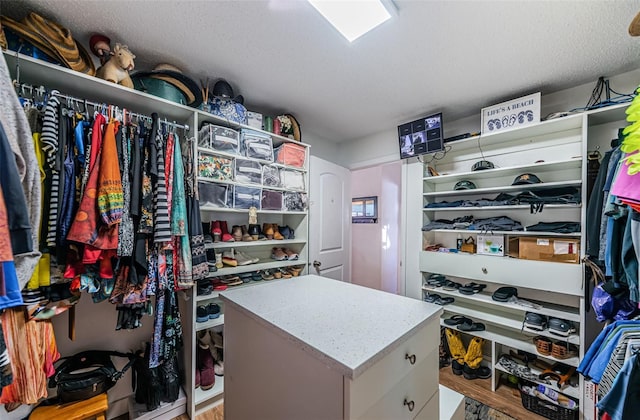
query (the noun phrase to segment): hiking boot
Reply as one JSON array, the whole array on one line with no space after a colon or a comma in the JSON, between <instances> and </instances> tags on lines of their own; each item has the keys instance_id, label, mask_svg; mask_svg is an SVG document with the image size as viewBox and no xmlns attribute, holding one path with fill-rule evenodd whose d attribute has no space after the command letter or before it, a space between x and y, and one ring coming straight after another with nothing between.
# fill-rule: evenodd
<instances>
[{"instance_id":1,"label":"hiking boot","mask_svg":"<svg viewBox=\"0 0 640 420\"><path fill-rule=\"evenodd\" d=\"M463 370L463 374L465 379L471 380L476 379L486 379L491 377L491 369L487 367L481 365L476 368L471 368L465 364Z\"/></svg>"}]
</instances>

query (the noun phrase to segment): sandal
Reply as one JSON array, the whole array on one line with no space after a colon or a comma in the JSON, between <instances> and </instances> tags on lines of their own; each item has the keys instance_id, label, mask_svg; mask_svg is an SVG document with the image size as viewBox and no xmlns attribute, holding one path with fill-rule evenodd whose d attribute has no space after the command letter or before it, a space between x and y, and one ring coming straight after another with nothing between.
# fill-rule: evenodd
<instances>
[{"instance_id":1,"label":"sandal","mask_svg":"<svg viewBox=\"0 0 640 420\"><path fill-rule=\"evenodd\" d=\"M469 332L478 331L484 331L485 329L485 325L481 323L477 322L472 322L470 323L462 323L458 325L457 324L457 329L461 331Z\"/></svg>"},{"instance_id":2,"label":"sandal","mask_svg":"<svg viewBox=\"0 0 640 420\"><path fill-rule=\"evenodd\" d=\"M461 284L447 279L444 283L443 285L443 289L449 291L458 290L461 286Z\"/></svg>"},{"instance_id":3,"label":"sandal","mask_svg":"<svg viewBox=\"0 0 640 420\"><path fill-rule=\"evenodd\" d=\"M437 294L428 294L424 299L425 302L432 303L443 306L444 305L449 304L454 302L456 300L452 297L444 297L444 298Z\"/></svg>"},{"instance_id":4,"label":"sandal","mask_svg":"<svg viewBox=\"0 0 640 420\"><path fill-rule=\"evenodd\" d=\"M274 275L273 274L272 275L270 270L263 270L261 276L263 280L272 280L274 279Z\"/></svg>"},{"instance_id":5,"label":"sandal","mask_svg":"<svg viewBox=\"0 0 640 420\"><path fill-rule=\"evenodd\" d=\"M486 288L486 284L480 284L473 282L472 282L460 287L458 290L461 294L470 295L472 295L480 292Z\"/></svg>"},{"instance_id":6,"label":"sandal","mask_svg":"<svg viewBox=\"0 0 640 420\"><path fill-rule=\"evenodd\" d=\"M292 274L287 271L287 270L280 268L281 269L277 269L281 272L283 278L288 279L292 277Z\"/></svg>"},{"instance_id":7,"label":"sandal","mask_svg":"<svg viewBox=\"0 0 640 420\"><path fill-rule=\"evenodd\" d=\"M295 277L299 276L302 270L302 268L301 267L297 267L293 266L288 268L289 274L290 272L292 276Z\"/></svg>"},{"instance_id":8,"label":"sandal","mask_svg":"<svg viewBox=\"0 0 640 420\"><path fill-rule=\"evenodd\" d=\"M434 287L439 287L443 285L447 280L444 275L438 274L431 274L425 283L428 286Z\"/></svg>"},{"instance_id":9,"label":"sandal","mask_svg":"<svg viewBox=\"0 0 640 420\"><path fill-rule=\"evenodd\" d=\"M472 320L462 315L456 315L444 320L445 325L449 325L453 326L465 323L472 323Z\"/></svg>"}]
</instances>

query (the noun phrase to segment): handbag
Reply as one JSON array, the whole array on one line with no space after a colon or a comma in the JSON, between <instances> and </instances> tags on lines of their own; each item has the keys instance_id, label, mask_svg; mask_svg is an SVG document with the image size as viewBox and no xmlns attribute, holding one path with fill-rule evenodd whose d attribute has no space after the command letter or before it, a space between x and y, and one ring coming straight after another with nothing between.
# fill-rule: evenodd
<instances>
[{"instance_id":1,"label":"handbag","mask_svg":"<svg viewBox=\"0 0 640 420\"><path fill-rule=\"evenodd\" d=\"M88 399L105 392L114 386L117 382L134 363L138 356L132 353L124 353L113 351L90 350L81 352L69 357L61 358L63 362L56 368L55 373L49 380L48 387L57 387L57 399L64 403ZM129 362L120 370L117 370L111 359L112 356L128 358Z\"/></svg>"}]
</instances>

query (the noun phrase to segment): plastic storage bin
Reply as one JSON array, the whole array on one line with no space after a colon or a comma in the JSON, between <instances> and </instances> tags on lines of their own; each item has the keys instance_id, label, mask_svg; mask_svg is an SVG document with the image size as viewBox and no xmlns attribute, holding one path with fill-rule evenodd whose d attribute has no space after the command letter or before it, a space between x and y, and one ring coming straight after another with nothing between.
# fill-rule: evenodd
<instances>
[{"instance_id":1,"label":"plastic storage bin","mask_svg":"<svg viewBox=\"0 0 640 420\"><path fill-rule=\"evenodd\" d=\"M262 165L258 162L252 160L242 159L239 158L235 160L235 181L241 183L245 183L262 184L262 174L263 172Z\"/></svg>"},{"instance_id":2,"label":"plastic storage bin","mask_svg":"<svg viewBox=\"0 0 640 420\"><path fill-rule=\"evenodd\" d=\"M288 192L283 192L283 209L287 211L307 211L307 194L299 192Z\"/></svg>"},{"instance_id":3,"label":"plastic storage bin","mask_svg":"<svg viewBox=\"0 0 640 420\"><path fill-rule=\"evenodd\" d=\"M199 198L199 203L201 207L212 207L227 208L231 207L231 201L233 197L233 186L231 185L213 183L203 182L198 182Z\"/></svg>"},{"instance_id":4,"label":"plastic storage bin","mask_svg":"<svg viewBox=\"0 0 640 420\"><path fill-rule=\"evenodd\" d=\"M283 206L283 193L279 191L274 191L263 189L262 191L261 206L262 210L282 210Z\"/></svg>"},{"instance_id":5,"label":"plastic storage bin","mask_svg":"<svg viewBox=\"0 0 640 420\"><path fill-rule=\"evenodd\" d=\"M278 167L267 165L263 165L262 181L264 186L277 187L281 187L280 176L280 172Z\"/></svg>"},{"instance_id":6,"label":"plastic storage bin","mask_svg":"<svg viewBox=\"0 0 640 420\"><path fill-rule=\"evenodd\" d=\"M274 152L275 156L275 161L282 164L295 167L301 168L305 168L306 158L306 148L300 145L289 143L285 143L275 148Z\"/></svg>"},{"instance_id":7,"label":"plastic storage bin","mask_svg":"<svg viewBox=\"0 0 640 420\"><path fill-rule=\"evenodd\" d=\"M304 174L300 172L294 170L290 170L282 169L280 172L280 176L281 186L286 189L301 191L306 191L305 185Z\"/></svg>"},{"instance_id":8,"label":"plastic storage bin","mask_svg":"<svg viewBox=\"0 0 640 420\"><path fill-rule=\"evenodd\" d=\"M251 207L256 207L257 209L261 209L261 188L256 188L239 186L235 186L233 197L234 195L233 207L239 209L248 209Z\"/></svg>"},{"instance_id":9,"label":"plastic storage bin","mask_svg":"<svg viewBox=\"0 0 640 420\"><path fill-rule=\"evenodd\" d=\"M198 176L215 181L229 181L233 180L233 160L225 157L218 156L199 153L198 158Z\"/></svg>"},{"instance_id":10,"label":"plastic storage bin","mask_svg":"<svg viewBox=\"0 0 640 420\"><path fill-rule=\"evenodd\" d=\"M273 146L271 137L269 135L251 130L244 129L241 131L242 147L242 154L247 157L266 161L273 162Z\"/></svg>"},{"instance_id":11,"label":"plastic storage bin","mask_svg":"<svg viewBox=\"0 0 640 420\"><path fill-rule=\"evenodd\" d=\"M238 131L225 127L209 124L205 124L199 132L199 140L198 144L202 147L206 147L218 151L227 153L238 154L239 152L239 135Z\"/></svg>"}]
</instances>

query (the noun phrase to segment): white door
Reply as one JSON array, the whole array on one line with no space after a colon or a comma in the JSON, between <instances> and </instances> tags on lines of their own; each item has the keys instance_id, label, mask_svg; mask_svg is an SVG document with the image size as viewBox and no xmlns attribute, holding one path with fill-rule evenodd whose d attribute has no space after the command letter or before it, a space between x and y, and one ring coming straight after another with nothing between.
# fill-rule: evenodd
<instances>
[{"instance_id":1,"label":"white door","mask_svg":"<svg viewBox=\"0 0 640 420\"><path fill-rule=\"evenodd\" d=\"M311 155L310 164L309 245L310 264L309 273L349 282L351 281L351 190L350 181L351 175L348 169Z\"/></svg>"}]
</instances>

